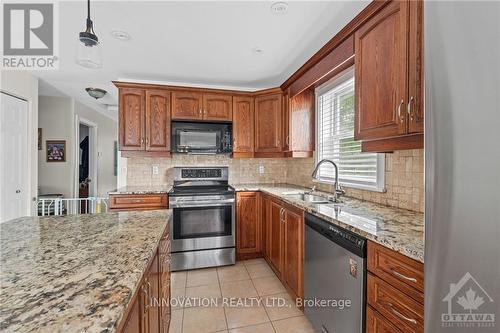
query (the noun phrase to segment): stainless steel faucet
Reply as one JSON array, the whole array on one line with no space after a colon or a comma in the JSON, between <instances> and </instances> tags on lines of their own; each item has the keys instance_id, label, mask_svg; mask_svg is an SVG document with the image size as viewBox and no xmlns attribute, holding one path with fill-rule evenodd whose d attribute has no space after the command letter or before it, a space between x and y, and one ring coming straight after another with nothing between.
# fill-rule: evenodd
<instances>
[{"instance_id":1,"label":"stainless steel faucet","mask_svg":"<svg viewBox=\"0 0 500 333\"><path fill-rule=\"evenodd\" d=\"M338 202L341 195L345 194L345 192L341 187L339 182L338 171L338 167L336 163L331 160L326 159L322 159L324 160L319 161L316 166L312 174L312 178L317 179L318 179L318 175L319 169L320 166L325 163L329 163L332 164L335 170L335 182L333 186L334 202Z\"/></svg>"}]
</instances>

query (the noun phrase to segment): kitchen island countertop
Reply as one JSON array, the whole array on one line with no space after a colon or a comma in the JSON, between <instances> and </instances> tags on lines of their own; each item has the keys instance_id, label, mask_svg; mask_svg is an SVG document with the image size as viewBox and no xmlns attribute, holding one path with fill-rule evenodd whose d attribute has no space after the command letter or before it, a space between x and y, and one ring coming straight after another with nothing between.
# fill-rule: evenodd
<instances>
[{"instance_id":1,"label":"kitchen island countertop","mask_svg":"<svg viewBox=\"0 0 500 333\"><path fill-rule=\"evenodd\" d=\"M366 238L420 262L424 263L424 214L417 212L397 208L348 197L342 197L343 203L339 205L329 204L313 204L291 198L286 194L309 191L309 188L287 184L230 184L238 191L259 191L273 195L283 201L306 211L331 223L352 231ZM312 194L318 194L324 196L331 196L331 193L316 191Z\"/></svg>"},{"instance_id":2,"label":"kitchen island countertop","mask_svg":"<svg viewBox=\"0 0 500 333\"><path fill-rule=\"evenodd\" d=\"M125 314L127 307L139 285L142 277L154 255L159 242L171 219L171 210L150 211L42 217L25 217L0 224L1 235L0 244L1 256L0 331L7 332L114 332Z\"/></svg>"},{"instance_id":3,"label":"kitchen island countertop","mask_svg":"<svg viewBox=\"0 0 500 333\"><path fill-rule=\"evenodd\" d=\"M112 191L109 191L108 194L113 195L119 195L117 194L126 195L134 195L157 194L167 194L171 190L172 186L170 185L156 185L152 186L127 186L121 187Z\"/></svg>"}]
</instances>

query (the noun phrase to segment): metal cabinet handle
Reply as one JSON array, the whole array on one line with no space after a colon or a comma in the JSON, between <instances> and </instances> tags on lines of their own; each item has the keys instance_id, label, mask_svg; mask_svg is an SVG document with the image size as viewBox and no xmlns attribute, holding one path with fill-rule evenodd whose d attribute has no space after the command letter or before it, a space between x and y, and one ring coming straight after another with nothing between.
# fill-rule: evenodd
<instances>
[{"instance_id":1,"label":"metal cabinet handle","mask_svg":"<svg viewBox=\"0 0 500 333\"><path fill-rule=\"evenodd\" d=\"M144 305L144 313L147 313L149 305L147 301L149 294L147 288L146 290L144 283L141 287L141 291L143 292L145 300Z\"/></svg>"},{"instance_id":2,"label":"metal cabinet handle","mask_svg":"<svg viewBox=\"0 0 500 333\"><path fill-rule=\"evenodd\" d=\"M388 304L391 309L392 312L398 317L406 321L410 322L414 324L417 324L417 321L415 319L409 318L402 314L397 310L394 307L390 302L389 304Z\"/></svg>"},{"instance_id":3,"label":"metal cabinet handle","mask_svg":"<svg viewBox=\"0 0 500 333\"><path fill-rule=\"evenodd\" d=\"M411 96L408 102L407 107L407 112L409 116L411 121L413 121L414 117L413 119L413 114L411 109L412 101L415 99L413 98L415 97Z\"/></svg>"},{"instance_id":4,"label":"metal cabinet handle","mask_svg":"<svg viewBox=\"0 0 500 333\"><path fill-rule=\"evenodd\" d=\"M415 283L417 282L417 279L412 277L409 277L405 275L394 270L391 270L392 274L398 277L402 278L406 280L411 281Z\"/></svg>"},{"instance_id":5,"label":"metal cabinet handle","mask_svg":"<svg viewBox=\"0 0 500 333\"><path fill-rule=\"evenodd\" d=\"M404 100L402 99L397 108L397 112L398 118L399 118L401 123L404 122L404 118L401 117L401 108L404 103Z\"/></svg>"},{"instance_id":6,"label":"metal cabinet handle","mask_svg":"<svg viewBox=\"0 0 500 333\"><path fill-rule=\"evenodd\" d=\"M203 109L199 108L199 114L202 115L202 110Z\"/></svg>"},{"instance_id":7,"label":"metal cabinet handle","mask_svg":"<svg viewBox=\"0 0 500 333\"><path fill-rule=\"evenodd\" d=\"M289 135L287 135L286 138L286 144L288 147L289 143Z\"/></svg>"},{"instance_id":8,"label":"metal cabinet handle","mask_svg":"<svg viewBox=\"0 0 500 333\"><path fill-rule=\"evenodd\" d=\"M142 199L136 199L132 202L137 203L142 203L145 201Z\"/></svg>"},{"instance_id":9,"label":"metal cabinet handle","mask_svg":"<svg viewBox=\"0 0 500 333\"><path fill-rule=\"evenodd\" d=\"M144 138L141 138L141 144L145 143L144 142Z\"/></svg>"},{"instance_id":10,"label":"metal cabinet handle","mask_svg":"<svg viewBox=\"0 0 500 333\"><path fill-rule=\"evenodd\" d=\"M150 138L146 137L146 142L147 146L149 143L149 139Z\"/></svg>"}]
</instances>

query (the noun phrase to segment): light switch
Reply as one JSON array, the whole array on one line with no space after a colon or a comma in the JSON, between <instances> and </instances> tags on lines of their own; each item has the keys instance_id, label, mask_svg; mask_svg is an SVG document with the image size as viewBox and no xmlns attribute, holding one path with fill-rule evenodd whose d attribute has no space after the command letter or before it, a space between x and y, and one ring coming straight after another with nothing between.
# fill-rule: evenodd
<instances>
[{"instance_id":1,"label":"light switch","mask_svg":"<svg viewBox=\"0 0 500 333\"><path fill-rule=\"evenodd\" d=\"M263 174L265 173L265 169L264 165L259 165L258 168L258 172L259 174Z\"/></svg>"}]
</instances>

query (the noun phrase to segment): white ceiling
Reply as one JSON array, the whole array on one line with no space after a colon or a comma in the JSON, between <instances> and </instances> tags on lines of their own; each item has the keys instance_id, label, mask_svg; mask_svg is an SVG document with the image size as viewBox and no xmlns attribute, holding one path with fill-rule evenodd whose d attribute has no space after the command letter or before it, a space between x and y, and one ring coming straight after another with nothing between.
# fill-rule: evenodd
<instances>
[{"instance_id":1,"label":"white ceiling","mask_svg":"<svg viewBox=\"0 0 500 333\"><path fill-rule=\"evenodd\" d=\"M108 111L105 104L117 104L117 92L110 81L119 79L151 81L187 85L255 90L278 86L283 82L370 2L368 1L288 1L289 7L286 15L275 15L270 11L272 1L135 1L92 1L91 14L96 32L102 44L103 52L103 68L96 70L86 69L75 64L77 33L85 29L86 1L66 1L59 4L59 33L60 63L59 70L34 73L47 83L42 84L41 93L54 94L54 88L111 117L116 119L116 111ZM106 89L110 94L96 102L83 89L90 86ZM114 30L123 30L131 35L131 40L125 42L114 39L110 33ZM260 55L253 52L255 46L264 50Z\"/></svg>"}]
</instances>

